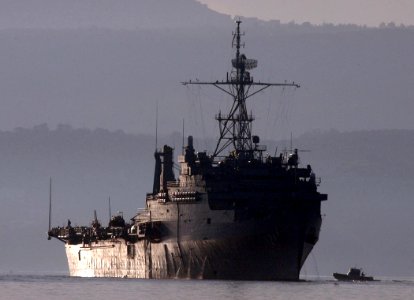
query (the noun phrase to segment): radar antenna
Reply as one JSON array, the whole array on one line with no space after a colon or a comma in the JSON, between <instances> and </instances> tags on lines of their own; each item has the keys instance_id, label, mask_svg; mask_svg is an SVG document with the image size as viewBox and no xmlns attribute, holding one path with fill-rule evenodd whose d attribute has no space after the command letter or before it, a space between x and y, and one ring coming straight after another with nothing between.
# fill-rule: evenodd
<instances>
[{"instance_id":1,"label":"radar antenna","mask_svg":"<svg viewBox=\"0 0 414 300\"><path fill-rule=\"evenodd\" d=\"M213 154L213 158L220 157L222 152L230 146L234 148L237 157L249 158L254 156L257 146L252 139L252 123L254 119L251 113L249 114L246 107L246 100L256 94L272 86L291 87L299 88L300 86L294 82L288 83L275 83L255 82L249 71L257 67L257 60L253 59L248 59L245 55L240 53L240 48L245 45L241 43L241 36L245 34L240 32L241 20L237 20L236 32L233 33L233 39L232 46L236 48L236 55L231 61L233 69L225 81L207 82L194 81L182 82L183 85L212 85L229 95L233 98L233 103L228 114L222 114L220 111L216 118L219 123L220 136Z\"/></svg>"}]
</instances>

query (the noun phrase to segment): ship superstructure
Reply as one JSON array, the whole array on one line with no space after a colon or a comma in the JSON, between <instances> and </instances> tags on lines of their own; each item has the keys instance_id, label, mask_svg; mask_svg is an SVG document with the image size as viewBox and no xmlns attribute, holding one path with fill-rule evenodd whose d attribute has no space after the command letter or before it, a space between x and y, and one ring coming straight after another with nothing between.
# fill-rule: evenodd
<instances>
[{"instance_id":1,"label":"ship superstructure","mask_svg":"<svg viewBox=\"0 0 414 300\"><path fill-rule=\"evenodd\" d=\"M192 136L188 137L187 145L178 159L180 170L177 179L174 173L173 149L167 145L155 152L155 167L153 189L146 197L146 207L140 211L127 224L122 216L114 216L105 228L95 218L91 226L55 228L49 229L49 237L54 237L65 243L70 275L78 276L150 278L183 278L249 280L298 280L301 267L318 240L321 223L320 202L327 199L327 195L319 193L316 189L320 182L309 165L301 167L299 163L298 151L284 152L274 156L265 154L266 148L260 144L259 136L252 135L253 116L247 112L246 100L270 86L299 87L297 83L256 83L250 73L257 65L257 61L248 58L240 52L242 46L240 29L241 21L236 21L237 26L233 36L233 45L236 50L235 58L231 61L233 69L224 81L209 82L193 81L183 82L184 85L211 85L228 94L234 101L228 114L219 113L215 118L219 123L220 135L213 154L195 151Z\"/></svg>"}]
</instances>

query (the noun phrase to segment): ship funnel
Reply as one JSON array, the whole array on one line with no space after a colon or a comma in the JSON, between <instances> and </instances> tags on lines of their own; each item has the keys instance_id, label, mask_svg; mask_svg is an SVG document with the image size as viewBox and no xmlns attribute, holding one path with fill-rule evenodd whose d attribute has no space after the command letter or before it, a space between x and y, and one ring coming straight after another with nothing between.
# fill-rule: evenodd
<instances>
[{"instance_id":1,"label":"ship funnel","mask_svg":"<svg viewBox=\"0 0 414 300\"><path fill-rule=\"evenodd\" d=\"M188 166L193 166L194 162L195 162L196 158L195 152L193 144L193 138L192 136L188 136L187 146L185 149L185 161L190 165Z\"/></svg>"},{"instance_id":2,"label":"ship funnel","mask_svg":"<svg viewBox=\"0 0 414 300\"><path fill-rule=\"evenodd\" d=\"M169 147L168 145L164 145L163 152L163 159L162 163L161 176L160 180L161 180L160 184L163 189L166 190L168 181L175 181L175 178L173 170L173 148Z\"/></svg>"},{"instance_id":3,"label":"ship funnel","mask_svg":"<svg viewBox=\"0 0 414 300\"><path fill-rule=\"evenodd\" d=\"M155 160L156 160L154 177L153 194L159 193L161 189L165 190L167 186L167 181L175 181L175 178L173 168L173 148L169 147L168 145L164 145L163 150L155 152Z\"/></svg>"},{"instance_id":4,"label":"ship funnel","mask_svg":"<svg viewBox=\"0 0 414 300\"><path fill-rule=\"evenodd\" d=\"M157 151L156 151L154 155L155 159L155 168L153 186L153 194L157 194L160 190L160 185L161 167L161 153Z\"/></svg>"}]
</instances>

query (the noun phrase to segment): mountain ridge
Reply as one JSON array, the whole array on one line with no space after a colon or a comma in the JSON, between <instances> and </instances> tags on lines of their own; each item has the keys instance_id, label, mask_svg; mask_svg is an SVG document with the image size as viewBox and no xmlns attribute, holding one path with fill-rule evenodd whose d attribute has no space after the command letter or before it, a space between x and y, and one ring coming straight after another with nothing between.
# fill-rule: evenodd
<instances>
[{"instance_id":1,"label":"mountain ridge","mask_svg":"<svg viewBox=\"0 0 414 300\"><path fill-rule=\"evenodd\" d=\"M229 24L227 29L202 30L189 28L177 30L115 30L99 29L65 30L0 30L0 65L3 71L0 75L0 89L2 93L3 108L0 112L0 128L28 127L45 122L55 126L60 123L70 124L75 127L122 129L128 132L152 134L155 116L155 102L159 102L161 129L175 127L180 131L182 118L193 128L204 130L198 121L213 115L228 105L227 99L213 89L184 88L179 82L191 79L222 80L230 70L230 61L233 55L230 42L233 25ZM355 32L291 34L269 31L243 24L246 31L244 52L250 57L258 59L259 68L251 73L257 81L296 81L302 88L267 91L258 97L255 103L248 102L248 110L253 104L257 119L256 128L262 133L270 123L284 131L300 134L308 130L333 128L341 131L382 128L414 128L414 123L410 111L414 108L409 86L414 79L414 69L408 62L414 49L414 31L406 29L374 29ZM215 134L214 121L204 124L207 135Z\"/></svg>"},{"instance_id":2,"label":"mountain ridge","mask_svg":"<svg viewBox=\"0 0 414 300\"><path fill-rule=\"evenodd\" d=\"M5 0L1 2L0 19L0 29L21 28L51 28L60 29L101 28L128 29L132 30L141 29L159 29L195 27L214 27L221 28L229 26L232 19L230 15L218 12L195 0L177 0L173 1L163 0L142 0L138 1L128 0L88 0L78 1L50 0L39 0L35 2L28 0L13 1ZM367 29L372 27L350 24L337 24L325 23L321 25L314 25L309 22L297 23L293 21L286 23L275 20L266 21L256 18L239 16L249 23L265 28L279 28L283 30L300 32L319 31L342 31ZM414 26L397 25L392 22L380 24L379 28L414 28Z\"/></svg>"}]
</instances>

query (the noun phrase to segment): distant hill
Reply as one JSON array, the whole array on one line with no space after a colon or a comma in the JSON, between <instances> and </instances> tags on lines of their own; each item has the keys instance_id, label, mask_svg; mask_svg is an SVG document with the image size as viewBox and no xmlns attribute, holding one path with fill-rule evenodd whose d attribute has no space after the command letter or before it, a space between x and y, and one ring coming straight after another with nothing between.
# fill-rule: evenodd
<instances>
[{"instance_id":1,"label":"distant hill","mask_svg":"<svg viewBox=\"0 0 414 300\"><path fill-rule=\"evenodd\" d=\"M113 211L123 211L126 218L132 217L137 208L144 206L145 194L152 190L155 140L151 135L134 135L100 129L75 129L64 124L52 130L45 124L29 129L20 128L13 131L0 131L0 202L2 206L0 213L0 272L17 271L66 271L63 245L57 241L46 241L48 209L48 177L53 176L53 225L64 225L69 217L73 224L89 224L95 208L99 218L105 224L108 220L108 197L111 197ZM327 275L355 264L363 266L375 275L406 276L411 275L414 266L411 257L414 242L409 237L414 224L412 213L414 207L412 193L414 166L414 130L379 130L375 131L340 132L334 131L309 133L293 140L293 146L311 152L300 152L302 164L311 164L317 176L323 177L320 191L328 193L329 199L321 205L324 218L320 241L304 269L309 275L319 271L321 275ZM180 152L181 136L177 134L159 137L159 145L167 143L175 147L175 157ZM269 149L289 147L290 141L269 142ZM196 139L197 149L204 148L212 142Z\"/></svg>"},{"instance_id":2,"label":"distant hill","mask_svg":"<svg viewBox=\"0 0 414 300\"><path fill-rule=\"evenodd\" d=\"M39 0L35 2L28 0L13 1L9 0L3 0L0 5L0 29L20 28L33 29L72 29L99 28L132 30L143 29L158 29L199 28L203 27L214 28L226 28L232 20L229 15L219 13L210 9L205 5L196 0L142 0L138 1L130 0L90 0L76 1L54 0ZM265 21L254 18L242 17L255 26L260 26L261 30L275 30L287 32L325 32L354 31L367 27L350 24L335 25L327 23L321 26L312 24L308 22L298 24L293 21L285 24L277 20ZM382 23L380 27L398 28L397 27L411 28L414 26L398 26L391 22L386 24Z\"/></svg>"},{"instance_id":3,"label":"distant hill","mask_svg":"<svg viewBox=\"0 0 414 300\"><path fill-rule=\"evenodd\" d=\"M182 119L201 136L212 136L216 132L211 118L228 104L227 98L213 89L181 86L180 82L186 80L222 80L230 70L232 32L234 28L233 20L228 16L214 12L194 0L153 0L137 1L89 0L81 1L45 0L35 1L24 0L20 1L2 1L0 7L0 68L0 89L2 93L2 108L0 112L0 129L11 130L16 127L29 127L46 122L54 127L61 123L70 124L75 127L121 129L129 133L153 134L156 102L159 102L160 132L168 134L181 128ZM258 59L259 67L251 72L256 80L276 82L295 81L301 84L301 89L275 89L267 91L249 104L258 119L255 128L259 132L268 132L266 139L280 139L293 132L296 136L315 129L349 131L389 128L396 129L414 129L414 122L410 112L414 110L413 94L410 87L414 79L414 71L411 63L414 47L414 29L388 25L381 28L367 28L351 25L282 24L277 21L264 22L256 19L243 18L242 30L247 34L243 38L247 46L242 51L249 57ZM276 132L284 132L285 136L276 136Z\"/></svg>"},{"instance_id":4,"label":"distant hill","mask_svg":"<svg viewBox=\"0 0 414 300\"><path fill-rule=\"evenodd\" d=\"M168 28L173 29L191 26L212 26L222 24L229 20L228 16L213 12L204 5L194 0L176 0L172 1L164 0L91 0L75 1L53 0L36 0L38 1L22 0L17 1L3 0L0 5L0 28L32 28L55 29L104 28L136 30L136 29L161 28Z\"/></svg>"},{"instance_id":5,"label":"distant hill","mask_svg":"<svg viewBox=\"0 0 414 300\"><path fill-rule=\"evenodd\" d=\"M414 142L412 130L374 130L370 131L339 132L337 131L317 132L304 134L297 140L297 147L300 149L310 149L310 151L302 154L311 161L315 161L323 165L324 172L329 172L326 176L333 175L349 175L365 177L375 176L377 178L381 177L391 179L406 180L410 178L414 168Z\"/></svg>"}]
</instances>

